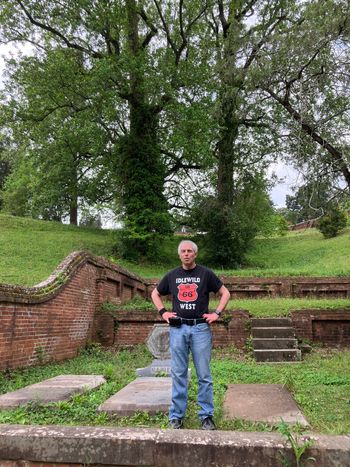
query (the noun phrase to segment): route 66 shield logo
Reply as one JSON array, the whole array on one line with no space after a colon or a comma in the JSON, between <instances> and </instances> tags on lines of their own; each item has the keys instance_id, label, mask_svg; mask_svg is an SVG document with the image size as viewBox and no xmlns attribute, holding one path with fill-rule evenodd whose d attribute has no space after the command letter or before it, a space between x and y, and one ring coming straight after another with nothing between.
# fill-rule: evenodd
<instances>
[{"instance_id":1,"label":"route 66 shield logo","mask_svg":"<svg viewBox=\"0 0 350 467\"><path fill-rule=\"evenodd\" d=\"M198 286L195 284L182 284L178 285L178 299L182 302L190 302L195 301L198 297L197 290Z\"/></svg>"}]
</instances>

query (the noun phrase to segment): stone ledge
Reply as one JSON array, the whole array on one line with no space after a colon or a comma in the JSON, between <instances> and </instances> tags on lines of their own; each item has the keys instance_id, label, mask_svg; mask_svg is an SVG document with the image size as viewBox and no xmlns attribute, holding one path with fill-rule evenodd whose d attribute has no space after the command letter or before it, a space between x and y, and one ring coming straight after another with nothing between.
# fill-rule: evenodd
<instances>
[{"instance_id":1,"label":"stone ledge","mask_svg":"<svg viewBox=\"0 0 350 467\"><path fill-rule=\"evenodd\" d=\"M48 463L86 463L104 465L153 466L157 467L188 466L205 467L209 466L232 467L250 467L266 465L273 467L280 467L282 457L292 462L293 454L280 435L275 433L239 432L218 431L214 432L205 432L198 430L172 430L125 428L86 427L0 425L0 460L21 460ZM350 436L338 436L310 435L314 442L307 454L314 457L316 461L308 465L323 467L342 467L350 464Z\"/></svg>"}]
</instances>

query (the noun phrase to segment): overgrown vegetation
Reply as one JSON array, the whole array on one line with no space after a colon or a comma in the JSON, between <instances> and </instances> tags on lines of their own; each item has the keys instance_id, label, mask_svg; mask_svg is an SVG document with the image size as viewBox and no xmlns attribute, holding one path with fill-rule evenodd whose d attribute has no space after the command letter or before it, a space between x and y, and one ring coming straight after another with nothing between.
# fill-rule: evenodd
<instances>
[{"instance_id":1,"label":"overgrown vegetation","mask_svg":"<svg viewBox=\"0 0 350 467\"><path fill-rule=\"evenodd\" d=\"M220 430L257 431L272 431L278 429L278 425L273 426L265 423L253 423L240 420L224 420L222 410L223 398L229 384L240 383L272 383L285 385L292 393L310 424L310 431L333 434L342 434L350 432L350 378L348 370L350 363L350 351L316 349L301 362L295 364L261 365L232 347L214 350L212 367L216 413L215 417ZM135 378L135 369L150 364L151 356L143 345L132 349L122 350L115 353L102 350L97 344L89 347L73 360L31 368L0 373L0 392L4 393L62 374L103 374L108 381L98 389L73 396L71 400L43 405L36 402L20 408L0 412L0 423L27 424L96 425L146 427L158 427L163 428L167 426L167 414L161 414L150 416L144 413L137 413L133 417L113 418L104 413L97 413L95 409L109 397L125 386ZM185 424L185 428L199 428L197 413L196 395L197 391L195 373L192 367L192 378L189 389L189 405Z\"/></svg>"}]
</instances>

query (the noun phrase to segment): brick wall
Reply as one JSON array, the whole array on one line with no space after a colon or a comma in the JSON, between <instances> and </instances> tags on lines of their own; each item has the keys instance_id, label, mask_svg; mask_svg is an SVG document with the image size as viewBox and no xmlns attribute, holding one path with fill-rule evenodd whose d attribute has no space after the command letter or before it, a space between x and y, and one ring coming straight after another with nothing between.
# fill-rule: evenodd
<instances>
[{"instance_id":1,"label":"brick wall","mask_svg":"<svg viewBox=\"0 0 350 467\"><path fill-rule=\"evenodd\" d=\"M230 292L232 298L252 298L275 297L291 297L340 298L350 298L350 277L280 277L266 278L262 277L258 278L230 276L230 277L220 276L223 282ZM148 294L154 288L158 281L154 279L149 282Z\"/></svg>"},{"instance_id":2,"label":"brick wall","mask_svg":"<svg viewBox=\"0 0 350 467\"><path fill-rule=\"evenodd\" d=\"M296 331L297 337L334 346L350 346L350 309L331 309L319 310L315 309L313 310L300 310L292 312L292 321Z\"/></svg>"},{"instance_id":3,"label":"brick wall","mask_svg":"<svg viewBox=\"0 0 350 467\"><path fill-rule=\"evenodd\" d=\"M92 337L94 315L104 300L120 303L136 294L146 296L147 286L145 282L136 276L101 258L93 257L86 253L78 252L68 257L48 280L32 288L4 285L0 285L0 370L29 366L38 363L53 361L74 357L79 349L85 345Z\"/></svg>"},{"instance_id":4,"label":"brick wall","mask_svg":"<svg viewBox=\"0 0 350 467\"><path fill-rule=\"evenodd\" d=\"M148 311L119 311L111 313L99 313L96 317L94 325L94 339L107 346L113 345L122 347L134 345L146 342L147 338L155 323L164 323L156 312ZM213 343L214 347L233 345L243 349L247 339L250 335L249 324L250 317L248 312L243 310L235 310L225 312L225 317L217 321L213 327Z\"/></svg>"},{"instance_id":5,"label":"brick wall","mask_svg":"<svg viewBox=\"0 0 350 467\"><path fill-rule=\"evenodd\" d=\"M60 360L73 357L91 339L99 340L105 345L131 345L145 341L153 324L161 321L157 313L120 312L117 318L99 312L101 304L107 301L120 304L128 300L136 294L145 297L149 296L155 282L149 282L102 258L95 257L85 252L75 252L68 256L47 280L31 288L0 284L0 371L13 368L24 367L39 363ZM290 296L338 296L350 298L350 278L242 278L232 277L222 279L233 297ZM330 316L335 316L333 309L328 317L326 313L317 319L308 317L299 312L293 318L301 337L346 345L349 341L349 321L347 316L339 314L336 323L331 323ZM214 327L214 346L233 344L242 348L248 336L249 316L247 312L237 310L230 313Z\"/></svg>"}]
</instances>

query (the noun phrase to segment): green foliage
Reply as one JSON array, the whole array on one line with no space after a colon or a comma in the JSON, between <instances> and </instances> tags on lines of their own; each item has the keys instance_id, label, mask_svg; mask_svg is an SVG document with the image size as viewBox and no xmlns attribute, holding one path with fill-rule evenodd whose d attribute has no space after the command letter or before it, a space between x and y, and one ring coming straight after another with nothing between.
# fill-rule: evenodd
<instances>
[{"instance_id":1,"label":"green foliage","mask_svg":"<svg viewBox=\"0 0 350 467\"><path fill-rule=\"evenodd\" d=\"M285 236L288 232L288 222L284 216L276 212L277 213L271 213L271 215L266 217L260 230L259 234L266 237L275 236Z\"/></svg>"},{"instance_id":2,"label":"green foliage","mask_svg":"<svg viewBox=\"0 0 350 467\"><path fill-rule=\"evenodd\" d=\"M157 120L147 106L139 106L133 109L130 133L120 140L118 169L122 201L124 208L124 227L121 237L121 244L119 250L122 257L130 260L153 258L158 245L165 236L170 234L170 217L167 204L163 193L165 169L160 159L160 149L157 143Z\"/></svg>"},{"instance_id":3,"label":"green foliage","mask_svg":"<svg viewBox=\"0 0 350 467\"><path fill-rule=\"evenodd\" d=\"M60 220L62 216L71 215L71 222L75 223L78 204L85 202L92 203L105 198L108 192L106 184L108 179L104 165L105 146L107 142L107 133L96 120L100 105L98 99L94 98L94 105L87 104L82 96L93 92L95 84L92 79L83 79L85 68L78 54L68 50L50 50L44 56L38 57L24 58L17 63L12 62L10 69L11 81L6 88L8 101L4 111L7 125L11 130L12 139L7 149L13 160L13 170L5 185L3 195L5 211L18 215L29 215L35 218Z\"/></svg>"},{"instance_id":4,"label":"green foliage","mask_svg":"<svg viewBox=\"0 0 350 467\"><path fill-rule=\"evenodd\" d=\"M347 218L346 214L335 207L334 207L320 219L317 224L317 227L323 235L327 239L335 237L339 234L339 232L345 228L347 224Z\"/></svg>"},{"instance_id":5,"label":"green foliage","mask_svg":"<svg viewBox=\"0 0 350 467\"><path fill-rule=\"evenodd\" d=\"M232 206L223 204L213 197L204 198L198 204L194 212L193 222L199 231L204 232L202 238L204 261L209 264L218 267L232 267L237 268L244 264L247 252L251 247L255 236L263 226L266 218L272 216L272 207L266 191L264 181L259 177L247 177L242 180L241 188L236 191Z\"/></svg>"},{"instance_id":6,"label":"green foliage","mask_svg":"<svg viewBox=\"0 0 350 467\"><path fill-rule=\"evenodd\" d=\"M170 218L164 192L166 175L175 174L189 165L194 166L209 153L207 135L213 130L207 120L203 125L211 99L204 90L207 86L206 76L212 74L206 60L211 54L206 47L199 47L207 38L202 2L195 0L184 8L178 3L157 6L150 2L139 5L133 1L118 3L65 1L57 5L49 1L40 2L28 0L25 6L9 0L0 15L0 35L3 40L17 40L19 35L12 35L15 24L22 38L38 45L31 57L14 57L8 64L10 79L6 82L4 104L10 118L4 118L17 163L12 182L6 187L8 212L55 220L69 212L72 222L76 221L77 208L82 203L91 204L105 201L117 206L124 219L125 228L120 238L119 252L124 257L135 260L149 258L170 230ZM183 119L184 112L191 113L194 95L197 109L192 119ZM30 159L32 171L25 171L23 159ZM200 137L194 136L194 121ZM25 181L23 173L29 174Z\"/></svg>"},{"instance_id":7,"label":"green foliage","mask_svg":"<svg viewBox=\"0 0 350 467\"><path fill-rule=\"evenodd\" d=\"M313 443L313 440L309 438L303 441L300 438L299 433L293 432L291 428L286 422L282 421L278 426L278 430L280 434L284 436L290 444L294 455L297 467L301 467L304 463L315 459L311 457L302 460L302 458L309 447L311 447ZM292 467L287 460L285 460L284 465L287 467Z\"/></svg>"}]
</instances>

